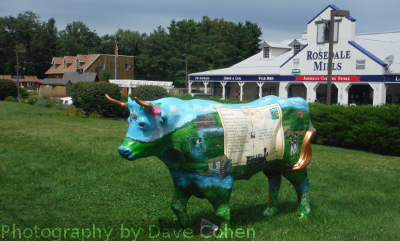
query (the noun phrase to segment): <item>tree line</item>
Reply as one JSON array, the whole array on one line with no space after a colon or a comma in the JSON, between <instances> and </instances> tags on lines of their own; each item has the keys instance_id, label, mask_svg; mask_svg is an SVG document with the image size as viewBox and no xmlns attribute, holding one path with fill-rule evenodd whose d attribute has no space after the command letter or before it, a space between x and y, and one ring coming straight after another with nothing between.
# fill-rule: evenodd
<instances>
[{"instance_id":1,"label":"tree line","mask_svg":"<svg viewBox=\"0 0 400 241\"><path fill-rule=\"evenodd\" d=\"M235 23L221 19L211 19L205 15L198 23L193 19L177 21L173 20L167 28L159 26L149 34L136 31L118 29L114 34L106 34L101 37L82 22L78 20L68 24L64 30L58 31L55 19L51 18L47 21L40 21L40 16L30 11L26 11L15 16L0 17L0 71L4 74L16 74L16 62L15 51L19 49L25 49L27 53L19 54L20 73L27 75L35 75L39 78L45 78L44 73L49 69L52 57L75 56L79 54L114 54L115 42L116 38L120 55L126 55L135 56L135 79L174 81L175 86L183 86L186 72L186 57L188 73L197 72L229 67L257 53L262 32L260 27L255 23L248 21L244 23Z\"/></svg>"}]
</instances>

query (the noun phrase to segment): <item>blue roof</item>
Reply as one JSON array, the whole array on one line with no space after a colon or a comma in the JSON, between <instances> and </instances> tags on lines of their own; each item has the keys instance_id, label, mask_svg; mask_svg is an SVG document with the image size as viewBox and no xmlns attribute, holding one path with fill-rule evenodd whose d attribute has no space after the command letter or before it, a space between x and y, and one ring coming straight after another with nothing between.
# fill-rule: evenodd
<instances>
[{"instance_id":1,"label":"blue roof","mask_svg":"<svg viewBox=\"0 0 400 241\"><path fill-rule=\"evenodd\" d=\"M348 43L366 55L379 64L383 66L387 66L387 64L385 63L380 59L365 49L355 42L353 41L348 41Z\"/></svg>"},{"instance_id":2,"label":"blue roof","mask_svg":"<svg viewBox=\"0 0 400 241\"><path fill-rule=\"evenodd\" d=\"M323 12L328 8L330 7L334 10L340 10L339 8L334 5L329 5L319 13L306 24L309 24ZM353 22L357 21L356 20L356 19L350 16L349 17L345 17L348 19Z\"/></svg>"},{"instance_id":3,"label":"blue roof","mask_svg":"<svg viewBox=\"0 0 400 241\"><path fill-rule=\"evenodd\" d=\"M280 66L280 68L283 66L294 57L299 53L306 47L309 45L307 44L302 48L295 54Z\"/></svg>"}]
</instances>

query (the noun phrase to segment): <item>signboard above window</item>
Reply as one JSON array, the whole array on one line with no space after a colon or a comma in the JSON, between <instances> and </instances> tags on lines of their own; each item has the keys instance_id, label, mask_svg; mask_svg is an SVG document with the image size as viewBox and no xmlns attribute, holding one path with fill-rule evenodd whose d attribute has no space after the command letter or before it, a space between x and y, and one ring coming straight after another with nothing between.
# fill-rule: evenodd
<instances>
[{"instance_id":1,"label":"signboard above window","mask_svg":"<svg viewBox=\"0 0 400 241\"><path fill-rule=\"evenodd\" d=\"M317 43L328 43L329 41L329 33L330 21L324 20L325 21L320 21L316 22L317 26ZM333 42L338 42L338 29L340 20L335 20L334 27L334 35Z\"/></svg>"}]
</instances>

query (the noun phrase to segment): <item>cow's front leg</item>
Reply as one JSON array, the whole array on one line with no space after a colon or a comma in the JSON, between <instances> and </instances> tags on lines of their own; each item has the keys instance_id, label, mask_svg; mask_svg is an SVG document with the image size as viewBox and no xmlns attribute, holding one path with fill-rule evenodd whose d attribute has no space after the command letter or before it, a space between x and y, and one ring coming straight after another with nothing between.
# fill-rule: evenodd
<instances>
[{"instance_id":1,"label":"cow's front leg","mask_svg":"<svg viewBox=\"0 0 400 241\"><path fill-rule=\"evenodd\" d=\"M285 173L284 176L291 182L294 187L295 188L298 200L298 210L297 210L300 215L300 219L302 220L307 219L310 212L309 199L308 193L309 185L309 180L306 169L297 173Z\"/></svg>"},{"instance_id":2,"label":"cow's front leg","mask_svg":"<svg viewBox=\"0 0 400 241\"><path fill-rule=\"evenodd\" d=\"M263 212L264 216L273 216L277 211L278 196L280 187L282 180L281 174L279 172L273 171L264 171L264 173L267 177L269 181L269 187L268 202L268 206L266 210Z\"/></svg>"},{"instance_id":3,"label":"cow's front leg","mask_svg":"<svg viewBox=\"0 0 400 241\"><path fill-rule=\"evenodd\" d=\"M174 185L174 194L171 203L171 209L173 210L177 217L180 224L183 228L193 228L193 223L192 219L188 217L187 210L187 205L189 198L190 200L191 194L187 192L186 192L176 185Z\"/></svg>"}]
</instances>

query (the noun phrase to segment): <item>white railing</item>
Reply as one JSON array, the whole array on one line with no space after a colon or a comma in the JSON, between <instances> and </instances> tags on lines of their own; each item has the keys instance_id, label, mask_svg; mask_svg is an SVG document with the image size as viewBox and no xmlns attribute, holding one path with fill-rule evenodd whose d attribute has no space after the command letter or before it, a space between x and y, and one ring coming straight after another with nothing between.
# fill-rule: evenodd
<instances>
[{"instance_id":1,"label":"white railing","mask_svg":"<svg viewBox=\"0 0 400 241\"><path fill-rule=\"evenodd\" d=\"M120 80L110 79L109 82L112 83L117 84L121 87L130 87L132 88L143 85L147 85L160 86L168 88L174 87L173 84L173 82L159 81L138 80Z\"/></svg>"}]
</instances>

